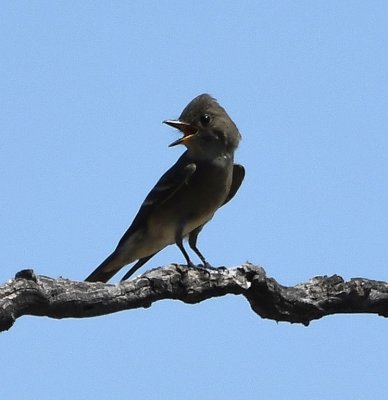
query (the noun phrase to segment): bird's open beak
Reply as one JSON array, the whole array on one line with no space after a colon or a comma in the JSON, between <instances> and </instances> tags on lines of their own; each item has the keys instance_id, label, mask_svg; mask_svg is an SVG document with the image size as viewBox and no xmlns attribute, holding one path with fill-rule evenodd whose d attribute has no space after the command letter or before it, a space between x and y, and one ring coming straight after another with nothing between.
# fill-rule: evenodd
<instances>
[{"instance_id":1,"label":"bird's open beak","mask_svg":"<svg viewBox=\"0 0 388 400\"><path fill-rule=\"evenodd\" d=\"M186 122L178 120L166 120L162 122L179 130L183 133L184 136L170 144L169 147L171 147L175 146L179 144L183 144L187 141L189 140L197 133L198 129L190 124Z\"/></svg>"}]
</instances>

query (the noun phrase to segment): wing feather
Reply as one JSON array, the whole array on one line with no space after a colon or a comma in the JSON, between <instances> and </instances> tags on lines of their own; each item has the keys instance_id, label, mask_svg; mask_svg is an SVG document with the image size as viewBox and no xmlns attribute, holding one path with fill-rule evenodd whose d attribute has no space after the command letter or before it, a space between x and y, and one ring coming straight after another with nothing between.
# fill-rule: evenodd
<instances>
[{"instance_id":1,"label":"wing feather","mask_svg":"<svg viewBox=\"0 0 388 400\"><path fill-rule=\"evenodd\" d=\"M151 213L152 213L168 200L185 184L190 180L196 169L196 164L192 162L183 154L179 160L161 177L154 187L149 193L142 204L131 225L125 233L118 244L118 247L125 242L127 238L143 224L145 223Z\"/></svg>"}]
</instances>

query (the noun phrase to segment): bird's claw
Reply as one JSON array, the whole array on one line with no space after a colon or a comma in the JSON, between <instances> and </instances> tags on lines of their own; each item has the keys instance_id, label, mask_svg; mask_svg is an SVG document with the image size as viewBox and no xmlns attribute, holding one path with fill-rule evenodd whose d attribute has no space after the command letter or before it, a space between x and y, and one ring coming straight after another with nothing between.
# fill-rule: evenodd
<instances>
[{"instance_id":1,"label":"bird's claw","mask_svg":"<svg viewBox=\"0 0 388 400\"><path fill-rule=\"evenodd\" d=\"M187 264L188 267L191 268L196 268L197 266L191 261L190 260Z\"/></svg>"},{"instance_id":2,"label":"bird's claw","mask_svg":"<svg viewBox=\"0 0 388 400\"><path fill-rule=\"evenodd\" d=\"M205 260L203 263L203 267L207 269L214 270L224 271L228 269L224 266L217 267L213 267L210 263Z\"/></svg>"},{"instance_id":3,"label":"bird's claw","mask_svg":"<svg viewBox=\"0 0 388 400\"><path fill-rule=\"evenodd\" d=\"M203 263L203 267L207 269L214 270L218 269L217 268L212 266L209 262L205 261Z\"/></svg>"},{"instance_id":4,"label":"bird's claw","mask_svg":"<svg viewBox=\"0 0 388 400\"><path fill-rule=\"evenodd\" d=\"M223 266L219 267L214 267L209 263L206 261L205 260L201 266L201 264L197 265L196 265L191 261L187 263L187 267L190 268L198 269L208 273L210 276L210 271L208 270L215 271L223 271L227 270L227 268Z\"/></svg>"}]
</instances>

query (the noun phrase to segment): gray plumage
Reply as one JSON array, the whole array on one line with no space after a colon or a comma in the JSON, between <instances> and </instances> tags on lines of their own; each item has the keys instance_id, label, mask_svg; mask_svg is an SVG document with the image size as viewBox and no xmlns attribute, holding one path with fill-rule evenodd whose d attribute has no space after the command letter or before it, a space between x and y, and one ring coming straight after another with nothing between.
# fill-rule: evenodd
<instances>
[{"instance_id":1,"label":"gray plumage","mask_svg":"<svg viewBox=\"0 0 388 400\"><path fill-rule=\"evenodd\" d=\"M245 172L242 166L234 163L234 153L241 138L239 131L224 109L210 95L204 94L197 97L186 106L178 120L168 120L164 123L179 129L184 136L170 145L184 144L187 149L174 165L162 176L147 196L130 226L111 255L87 277L85 281L97 281L106 282L124 266L138 259L138 262L124 275L123 280L130 276L154 255L168 245L176 243L182 252L188 265L193 265L183 245L183 238L188 237L189 245L205 265L209 265L196 246L198 235L202 228L213 216L217 209L231 200L241 185Z\"/></svg>"}]
</instances>

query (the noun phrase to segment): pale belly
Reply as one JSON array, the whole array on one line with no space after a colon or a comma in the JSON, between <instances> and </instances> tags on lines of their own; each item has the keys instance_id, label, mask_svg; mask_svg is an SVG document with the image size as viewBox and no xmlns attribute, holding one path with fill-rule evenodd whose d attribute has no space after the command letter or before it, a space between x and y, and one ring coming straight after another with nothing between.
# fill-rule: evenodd
<instances>
[{"instance_id":1,"label":"pale belly","mask_svg":"<svg viewBox=\"0 0 388 400\"><path fill-rule=\"evenodd\" d=\"M118 250L122 257L129 263L133 261L156 253L168 245L176 243L177 235L184 237L198 227L208 222L213 216L216 211L223 203L226 197L225 188L230 188L232 176L231 171L226 175L222 175L216 170L213 181L209 182L204 186L196 185L195 190L191 190L190 184L196 183L192 179L188 186L176 193L173 200L165 203L150 213L144 226L134 232ZM206 171L207 177L212 174L212 171ZM203 179L203 175L199 175L198 179Z\"/></svg>"},{"instance_id":2,"label":"pale belly","mask_svg":"<svg viewBox=\"0 0 388 400\"><path fill-rule=\"evenodd\" d=\"M142 231L135 232L131 236L120 250L124 259L129 263L136 260L158 252L167 246L176 243L176 236L177 226L175 221L164 222L163 226L159 224L153 224L151 220L146 232ZM212 218L213 214L207 214L209 215L204 215L200 218L188 221L184 226L183 231L183 237L188 235L193 230L209 221Z\"/></svg>"}]
</instances>

